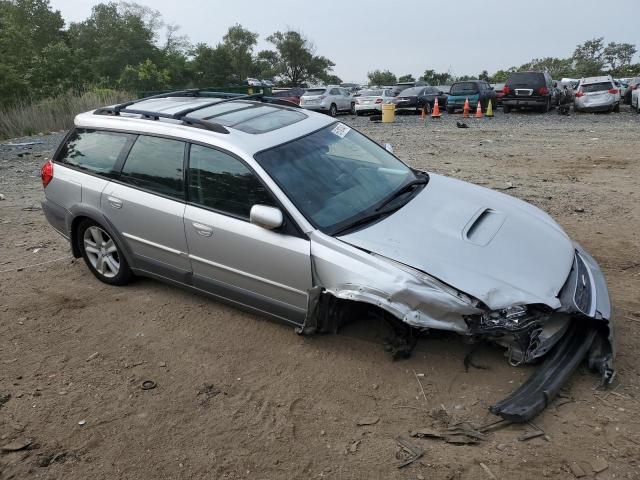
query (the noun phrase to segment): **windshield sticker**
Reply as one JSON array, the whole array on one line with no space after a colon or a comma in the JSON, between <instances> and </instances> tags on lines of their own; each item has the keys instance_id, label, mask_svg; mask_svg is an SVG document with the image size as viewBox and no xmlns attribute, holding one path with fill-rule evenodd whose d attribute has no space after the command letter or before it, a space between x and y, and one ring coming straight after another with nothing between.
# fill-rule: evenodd
<instances>
[{"instance_id":1,"label":"windshield sticker","mask_svg":"<svg viewBox=\"0 0 640 480\"><path fill-rule=\"evenodd\" d=\"M331 131L333 134L339 136L340 138L344 138L349 132L352 129L346 125L342 123L338 123Z\"/></svg>"}]
</instances>

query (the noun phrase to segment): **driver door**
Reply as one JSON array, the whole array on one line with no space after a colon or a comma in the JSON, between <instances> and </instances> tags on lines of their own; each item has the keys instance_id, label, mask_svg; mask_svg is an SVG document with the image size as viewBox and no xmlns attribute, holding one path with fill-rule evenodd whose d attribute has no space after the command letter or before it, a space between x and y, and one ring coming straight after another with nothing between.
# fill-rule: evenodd
<instances>
[{"instance_id":1,"label":"driver door","mask_svg":"<svg viewBox=\"0 0 640 480\"><path fill-rule=\"evenodd\" d=\"M273 196L248 166L238 158L220 150L191 144L190 149L188 175L188 201L184 215L184 225L195 286L215 295L292 323L302 324L306 315L308 290L312 287L310 252L310 241L302 236L284 212L285 225L273 231L249 222L249 212L255 204L278 206Z\"/></svg>"}]
</instances>

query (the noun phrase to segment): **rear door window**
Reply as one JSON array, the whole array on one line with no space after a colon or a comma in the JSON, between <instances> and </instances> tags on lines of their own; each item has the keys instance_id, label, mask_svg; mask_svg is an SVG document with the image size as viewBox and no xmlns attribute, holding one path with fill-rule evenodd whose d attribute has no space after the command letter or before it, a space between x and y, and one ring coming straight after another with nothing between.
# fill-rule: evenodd
<instances>
[{"instance_id":1,"label":"rear door window","mask_svg":"<svg viewBox=\"0 0 640 480\"><path fill-rule=\"evenodd\" d=\"M180 199L184 199L184 183L183 179L185 143L180 141L156 137L140 135L134 144L126 160L122 170L120 180L135 186L161 194Z\"/></svg>"},{"instance_id":2,"label":"rear door window","mask_svg":"<svg viewBox=\"0 0 640 480\"><path fill-rule=\"evenodd\" d=\"M275 203L270 194L256 176L246 165L236 158L219 150L198 145L191 145L188 176L189 188L189 199L192 203L247 220L252 206L257 204L275 206Z\"/></svg>"},{"instance_id":3,"label":"rear door window","mask_svg":"<svg viewBox=\"0 0 640 480\"><path fill-rule=\"evenodd\" d=\"M118 161L135 137L135 135L103 131L89 130L75 130L55 161L91 172L108 176L113 176L117 174L117 165Z\"/></svg>"}]
</instances>

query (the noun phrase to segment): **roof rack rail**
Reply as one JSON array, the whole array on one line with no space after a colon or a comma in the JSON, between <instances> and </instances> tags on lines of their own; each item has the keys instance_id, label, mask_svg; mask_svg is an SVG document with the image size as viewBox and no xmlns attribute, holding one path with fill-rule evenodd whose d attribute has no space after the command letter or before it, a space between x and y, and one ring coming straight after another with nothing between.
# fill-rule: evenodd
<instances>
[{"instance_id":1,"label":"roof rack rail","mask_svg":"<svg viewBox=\"0 0 640 480\"><path fill-rule=\"evenodd\" d=\"M189 89L163 93L127 102L109 107L100 108L94 111L94 115L111 115L118 116L122 113L136 114L148 119L157 120L164 118L175 120L181 120L184 124L196 126L219 133L228 134L229 132L225 127L217 123L201 119L187 116L191 113L212 106L224 103L240 100L256 100L265 103L300 108L298 105L293 102L275 97L267 96L261 93L255 94L241 94L222 92L214 92L203 89ZM171 114L128 108L140 102L152 99L168 98L171 97L192 97L215 98L220 99L215 101L209 102Z\"/></svg>"}]
</instances>

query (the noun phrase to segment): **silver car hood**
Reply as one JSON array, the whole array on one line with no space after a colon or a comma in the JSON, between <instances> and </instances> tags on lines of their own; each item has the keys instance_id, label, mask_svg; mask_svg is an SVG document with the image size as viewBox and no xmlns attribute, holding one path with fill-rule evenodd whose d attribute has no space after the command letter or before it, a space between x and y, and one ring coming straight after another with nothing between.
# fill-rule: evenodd
<instances>
[{"instance_id":1,"label":"silver car hood","mask_svg":"<svg viewBox=\"0 0 640 480\"><path fill-rule=\"evenodd\" d=\"M338 238L346 243L404 264L427 273L465 293L479 299L492 309L499 309L519 304L543 303L552 308L560 308L560 302L557 296L569 274L575 256L573 243L559 225L545 213L532 205L496 191L439 175L430 174L430 181L420 194L399 210L376 224Z\"/></svg>"}]
</instances>

